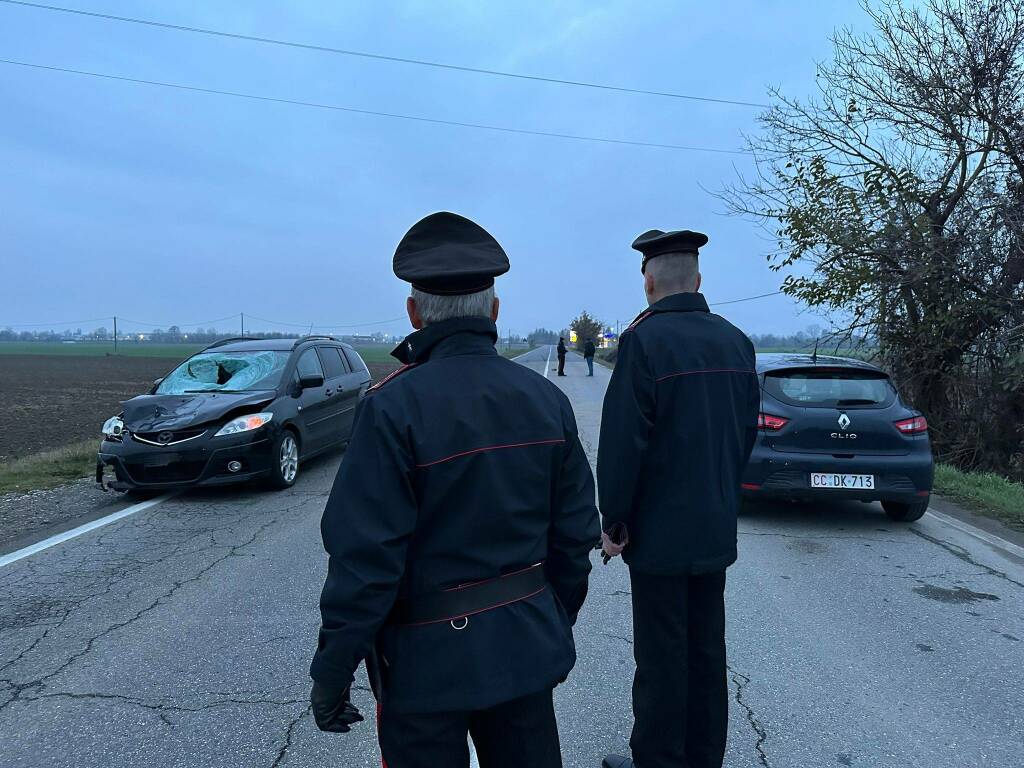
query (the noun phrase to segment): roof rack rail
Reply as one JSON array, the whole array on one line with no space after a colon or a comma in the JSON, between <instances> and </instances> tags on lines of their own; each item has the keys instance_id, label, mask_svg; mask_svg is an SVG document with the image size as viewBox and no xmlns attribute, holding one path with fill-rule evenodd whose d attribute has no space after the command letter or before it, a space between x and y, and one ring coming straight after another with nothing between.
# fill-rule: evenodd
<instances>
[{"instance_id":1,"label":"roof rack rail","mask_svg":"<svg viewBox=\"0 0 1024 768\"><path fill-rule=\"evenodd\" d=\"M339 341L336 337L329 335L319 335L315 334L313 335L307 335L297 338L292 348L293 350L302 343L318 340Z\"/></svg>"},{"instance_id":2,"label":"roof rack rail","mask_svg":"<svg viewBox=\"0 0 1024 768\"><path fill-rule=\"evenodd\" d=\"M244 341L256 341L265 340L261 337L249 336L237 336L220 339L205 347L202 352L232 343Z\"/></svg>"}]
</instances>

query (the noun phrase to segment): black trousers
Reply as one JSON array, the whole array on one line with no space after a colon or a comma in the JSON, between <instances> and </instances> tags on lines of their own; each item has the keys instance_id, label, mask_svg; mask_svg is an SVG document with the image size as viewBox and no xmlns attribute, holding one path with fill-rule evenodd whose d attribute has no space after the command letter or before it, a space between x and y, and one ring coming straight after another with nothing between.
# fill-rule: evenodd
<instances>
[{"instance_id":1,"label":"black trousers","mask_svg":"<svg viewBox=\"0 0 1024 768\"><path fill-rule=\"evenodd\" d=\"M390 713L385 706L381 711L378 729L382 756L385 768L468 768L470 761L467 737L472 737L481 768L562 768L562 760L551 689L480 711L468 712L413 714Z\"/></svg>"},{"instance_id":2,"label":"black trousers","mask_svg":"<svg viewBox=\"0 0 1024 768\"><path fill-rule=\"evenodd\" d=\"M557 375L561 376L565 376L564 369L566 360L566 356L562 355L558 355L558 368Z\"/></svg>"},{"instance_id":3,"label":"black trousers","mask_svg":"<svg viewBox=\"0 0 1024 768\"><path fill-rule=\"evenodd\" d=\"M637 667L633 687L634 726L630 744L636 768L722 768L728 725L728 691L726 669L724 589L726 578L724 572L695 576L655 576L630 569L634 630L634 653Z\"/></svg>"}]
</instances>

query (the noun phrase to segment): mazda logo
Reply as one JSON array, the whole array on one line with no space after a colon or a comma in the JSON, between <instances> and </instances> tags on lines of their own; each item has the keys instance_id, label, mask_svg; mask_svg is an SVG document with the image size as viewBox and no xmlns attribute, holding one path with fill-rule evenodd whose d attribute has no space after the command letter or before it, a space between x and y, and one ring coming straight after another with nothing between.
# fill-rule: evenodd
<instances>
[{"instance_id":1,"label":"mazda logo","mask_svg":"<svg viewBox=\"0 0 1024 768\"><path fill-rule=\"evenodd\" d=\"M157 436L157 442L165 445L171 442L174 438L173 432L167 431L162 431Z\"/></svg>"},{"instance_id":2,"label":"mazda logo","mask_svg":"<svg viewBox=\"0 0 1024 768\"><path fill-rule=\"evenodd\" d=\"M841 429L845 431L849 428L851 424L851 420L846 413L843 413L839 416L838 423Z\"/></svg>"}]
</instances>

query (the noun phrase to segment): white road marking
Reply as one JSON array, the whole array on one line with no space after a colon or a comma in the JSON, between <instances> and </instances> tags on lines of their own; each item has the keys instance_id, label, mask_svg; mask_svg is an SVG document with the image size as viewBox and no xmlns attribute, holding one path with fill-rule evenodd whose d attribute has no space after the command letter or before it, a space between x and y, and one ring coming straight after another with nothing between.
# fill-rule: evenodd
<instances>
[{"instance_id":1,"label":"white road marking","mask_svg":"<svg viewBox=\"0 0 1024 768\"><path fill-rule=\"evenodd\" d=\"M549 367L550 369L551 355L553 350L553 346L549 345L549 351L546 362L544 370L544 377L548 379Z\"/></svg>"},{"instance_id":2,"label":"white road marking","mask_svg":"<svg viewBox=\"0 0 1024 768\"><path fill-rule=\"evenodd\" d=\"M43 540L37 543L0 557L0 568L11 564L84 534L160 504L176 494L170 493L131 506L119 511Z\"/></svg>"},{"instance_id":3,"label":"white road marking","mask_svg":"<svg viewBox=\"0 0 1024 768\"><path fill-rule=\"evenodd\" d=\"M941 522L975 538L993 547L1004 551L1020 558L1024 558L1024 548L1006 540L944 514L930 509L925 515L934 517Z\"/></svg>"}]
</instances>

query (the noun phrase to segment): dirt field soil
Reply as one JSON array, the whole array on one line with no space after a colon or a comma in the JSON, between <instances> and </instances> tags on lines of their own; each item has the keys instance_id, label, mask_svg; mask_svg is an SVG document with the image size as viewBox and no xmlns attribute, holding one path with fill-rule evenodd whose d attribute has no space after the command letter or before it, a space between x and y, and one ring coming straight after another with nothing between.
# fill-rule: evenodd
<instances>
[{"instance_id":1,"label":"dirt field soil","mask_svg":"<svg viewBox=\"0 0 1024 768\"><path fill-rule=\"evenodd\" d=\"M0 462L29 455L45 449L60 447L94 437L98 440L102 422L120 411L120 402L149 390L154 379L164 376L178 363L179 359L118 356L103 357L11 354L0 356ZM397 364L369 363L371 375L376 379L395 369Z\"/></svg>"}]
</instances>

